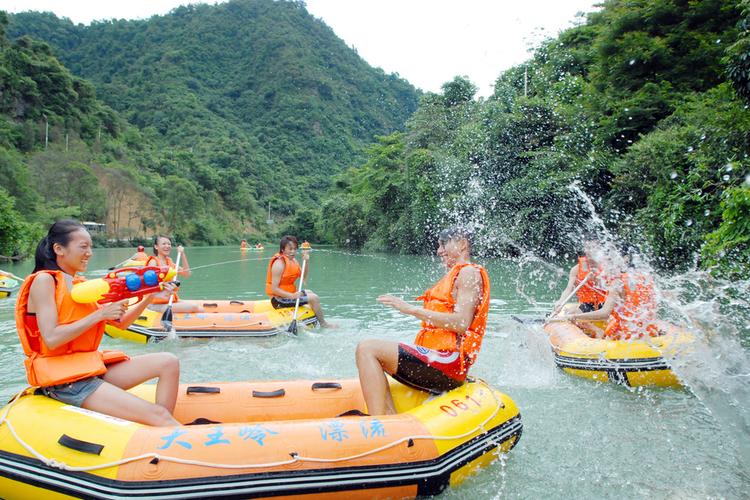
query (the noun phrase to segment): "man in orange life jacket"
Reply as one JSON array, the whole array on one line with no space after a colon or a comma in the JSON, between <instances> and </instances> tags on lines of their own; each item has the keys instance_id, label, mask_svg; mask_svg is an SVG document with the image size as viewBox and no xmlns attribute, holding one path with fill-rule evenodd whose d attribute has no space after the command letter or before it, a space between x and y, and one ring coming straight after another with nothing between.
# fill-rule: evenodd
<instances>
[{"instance_id":1,"label":"man in orange life jacket","mask_svg":"<svg viewBox=\"0 0 750 500\"><path fill-rule=\"evenodd\" d=\"M489 306L490 286L488 275L484 269L470 261L471 246L467 232L453 227L440 233L437 253L447 270L446 275L419 299L424 300L424 307L414 306L397 297L385 294L377 298L378 302L422 320L422 328L413 344L378 340L364 340L357 345L356 358L360 381L368 411L371 415L396 414L385 373L391 374L398 381L421 390L437 393L453 389L463 384L469 369L476 359L484 334Z\"/></svg>"},{"instance_id":2,"label":"man in orange life jacket","mask_svg":"<svg viewBox=\"0 0 750 500\"><path fill-rule=\"evenodd\" d=\"M565 305L564 301L585 278L587 280L576 292L579 304L579 311L586 313L600 309L606 301L608 284L604 275L604 270L599 260L599 255L602 250L598 243L593 240L586 240L584 244L584 255L579 258L577 264L570 269L568 284L553 308L553 315Z\"/></svg>"}]
</instances>

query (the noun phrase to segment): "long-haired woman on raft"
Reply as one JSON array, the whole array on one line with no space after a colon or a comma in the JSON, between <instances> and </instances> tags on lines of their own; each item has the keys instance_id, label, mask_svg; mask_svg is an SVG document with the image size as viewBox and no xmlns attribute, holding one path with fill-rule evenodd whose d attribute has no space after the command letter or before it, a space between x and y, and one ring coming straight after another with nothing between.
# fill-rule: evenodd
<instances>
[{"instance_id":1,"label":"long-haired woman on raft","mask_svg":"<svg viewBox=\"0 0 750 500\"><path fill-rule=\"evenodd\" d=\"M145 266L163 266L174 267L175 264L170 257L172 246L172 240L168 237L163 235L159 235L154 238L153 251L154 255L148 259ZM196 303L189 301L180 301L179 296L174 292L172 302L172 312L185 313L202 312L202 307ZM183 246L179 245L176 252L181 255L180 262L180 266L178 270L178 275L184 277L189 277L191 273L189 265ZM164 310L169 301L169 295L165 298L161 297L155 298L149 308L158 311Z\"/></svg>"},{"instance_id":2,"label":"long-haired woman on raft","mask_svg":"<svg viewBox=\"0 0 750 500\"><path fill-rule=\"evenodd\" d=\"M300 264L296 261L296 255L298 248L298 242L296 237L287 235L281 238L279 252L272 257L268 266L266 282L266 293L270 298L274 308L294 307L298 296L300 305L309 304L316 316L321 327L335 327L335 325L325 321L319 298L313 291L304 289L300 292L295 284L297 279L301 278L304 283L309 273L309 268L306 264L305 276L302 276ZM302 260L309 262L309 251L302 251Z\"/></svg>"},{"instance_id":3,"label":"long-haired woman on raft","mask_svg":"<svg viewBox=\"0 0 750 500\"><path fill-rule=\"evenodd\" d=\"M113 323L119 328L125 328L136 319L151 302L154 295L148 296L129 309L125 300L100 306L94 303L80 304L73 301L70 292L73 284L84 280L75 274L86 271L92 252L92 240L85 228L74 220L61 220L52 225L47 235L39 244L36 251L34 272L27 278L19 293L16 309L17 330L26 356L25 363L29 384L40 387L45 395L68 404L133 421L155 426L180 425L172 416L176 400L179 382L179 360L170 353L153 353L130 358L122 352L98 350L106 322ZM155 405L125 391L152 378L158 378ZM175 287L170 282L159 295L169 295Z\"/></svg>"}]
</instances>

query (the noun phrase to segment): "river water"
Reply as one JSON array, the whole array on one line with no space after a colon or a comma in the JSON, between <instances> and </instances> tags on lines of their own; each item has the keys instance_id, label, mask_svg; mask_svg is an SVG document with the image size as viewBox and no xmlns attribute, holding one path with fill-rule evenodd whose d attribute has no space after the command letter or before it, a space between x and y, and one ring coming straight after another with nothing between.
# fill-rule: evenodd
<instances>
[{"instance_id":1,"label":"river water","mask_svg":"<svg viewBox=\"0 0 750 500\"><path fill-rule=\"evenodd\" d=\"M675 318L694 326L704 348L699 359L676 360L692 389L631 389L570 377L555 368L546 338L538 326L517 324L510 316L541 317L564 288L567 271L536 259L483 261L492 281L492 300L487 332L480 356L471 372L512 397L520 408L525 431L513 452L461 485L442 494L443 499L508 498L749 498L748 431L748 323L746 317L717 320L725 309L712 305L712 299L693 292L694 302L674 307ZM321 296L327 318L340 326L333 330L305 330L297 337L205 341L181 340L142 345L105 338L103 347L122 349L131 354L170 350L181 359L182 382L299 379L329 379L356 377L354 353L357 342L367 338L413 341L419 322L376 303L377 295L390 292L411 300L442 275L440 262L430 257L353 254L330 248L316 248L311 257L309 287ZM265 252L241 254L238 248L219 247L187 248L187 255L194 272L181 286L181 298L262 299L270 243ZM13 312L15 298L0 300L0 397L5 401L25 386L23 355L14 329ZM97 249L86 274L92 277L132 254L133 249ZM31 270L32 264L27 262L3 268L23 276ZM743 308L747 298L729 296L723 306ZM710 308L713 320L699 321ZM679 296L671 295L672 302L679 302ZM685 280L694 287L698 280Z\"/></svg>"}]
</instances>

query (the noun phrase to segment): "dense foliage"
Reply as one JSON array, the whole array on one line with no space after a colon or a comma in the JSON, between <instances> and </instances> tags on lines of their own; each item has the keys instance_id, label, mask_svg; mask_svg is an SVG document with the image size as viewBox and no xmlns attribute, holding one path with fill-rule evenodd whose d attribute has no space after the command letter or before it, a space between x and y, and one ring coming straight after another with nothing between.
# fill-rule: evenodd
<instances>
[{"instance_id":1,"label":"dense foliage","mask_svg":"<svg viewBox=\"0 0 750 500\"><path fill-rule=\"evenodd\" d=\"M128 238L134 223L148 233L166 231L185 241L213 243L235 242L245 235L268 236L276 227L266 228L265 206L270 202L276 219L304 215L300 208L314 206L330 184L330 176L363 159L363 150L375 135L400 129L417 104L417 91L402 79L369 66L320 21L309 15L300 1L236 0L224 4L183 7L145 21L106 21L84 26L44 13L0 14L0 163L1 209L15 225L3 230L0 255L25 255L43 225L63 215L108 223L109 237Z\"/></svg>"},{"instance_id":2,"label":"dense foliage","mask_svg":"<svg viewBox=\"0 0 750 500\"><path fill-rule=\"evenodd\" d=\"M576 251L585 231L612 232L623 242L645 249L661 268L680 268L699 260L705 266L720 265L725 272L745 274L750 260L748 182L750 142L750 111L742 98L748 99L748 3L725 0L609 0L580 24L543 43L528 62L504 72L497 80L494 93L488 100L474 100L476 88L463 77L443 85L442 93L424 95L405 132L380 138L364 164L339 176L330 199L323 204L317 231L340 244L407 252L428 252L437 228L456 221L473 225L485 252L516 252L526 250L552 255Z\"/></svg>"}]
</instances>

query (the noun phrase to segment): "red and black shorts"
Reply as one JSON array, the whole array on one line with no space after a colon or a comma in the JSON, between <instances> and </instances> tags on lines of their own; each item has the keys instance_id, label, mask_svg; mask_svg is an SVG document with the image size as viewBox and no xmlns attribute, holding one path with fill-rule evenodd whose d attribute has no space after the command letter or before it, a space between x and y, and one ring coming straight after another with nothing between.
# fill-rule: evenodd
<instances>
[{"instance_id":1,"label":"red and black shorts","mask_svg":"<svg viewBox=\"0 0 750 500\"><path fill-rule=\"evenodd\" d=\"M443 351L433 350L413 344L399 343L398 348L398 360L397 371L392 377L402 383L417 389L437 394L457 388L463 384L467 374L461 372L460 352L454 351Z\"/></svg>"}]
</instances>

